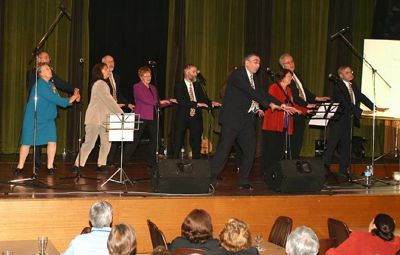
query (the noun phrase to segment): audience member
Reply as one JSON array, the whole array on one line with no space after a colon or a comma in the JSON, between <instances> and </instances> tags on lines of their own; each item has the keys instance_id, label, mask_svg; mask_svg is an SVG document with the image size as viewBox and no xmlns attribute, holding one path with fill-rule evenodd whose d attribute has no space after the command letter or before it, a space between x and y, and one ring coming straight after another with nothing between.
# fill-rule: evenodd
<instances>
[{"instance_id":1,"label":"audience member","mask_svg":"<svg viewBox=\"0 0 400 255\"><path fill-rule=\"evenodd\" d=\"M386 214L377 214L370 224L368 232L363 232L353 231L350 235L350 237L337 247L329 249L326 253L328 255L351 254L361 254L365 255L386 254L396 254L400 249L400 237L394 235L395 223L392 217Z\"/></svg>"},{"instance_id":2,"label":"audience member","mask_svg":"<svg viewBox=\"0 0 400 255\"><path fill-rule=\"evenodd\" d=\"M286 253L289 255L314 255L318 254L319 248L319 242L318 238L314 232L310 227L302 226L297 228L289 234L286 245Z\"/></svg>"},{"instance_id":3,"label":"audience member","mask_svg":"<svg viewBox=\"0 0 400 255\"><path fill-rule=\"evenodd\" d=\"M221 255L225 254L240 255L259 255L258 251L255 247L251 247L251 234L248 225L244 222L240 220L232 218L234 219L229 219L219 236L220 238L220 248L204 253L207 255Z\"/></svg>"},{"instance_id":4,"label":"audience member","mask_svg":"<svg viewBox=\"0 0 400 255\"><path fill-rule=\"evenodd\" d=\"M187 215L182 224L181 229L181 236L174 239L170 245L168 249L172 252L177 248L194 248L206 250L213 250L218 249L219 245L219 241L217 239L213 239L213 229L211 217L205 210L201 209L194 209Z\"/></svg>"},{"instance_id":5,"label":"audience member","mask_svg":"<svg viewBox=\"0 0 400 255\"><path fill-rule=\"evenodd\" d=\"M130 225L124 224L119 224L114 226L113 226L107 241L107 247L110 255L131 255L136 254L136 246L137 248L136 235L134 229Z\"/></svg>"},{"instance_id":6,"label":"audience member","mask_svg":"<svg viewBox=\"0 0 400 255\"><path fill-rule=\"evenodd\" d=\"M63 255L75 255L79 254L92 255L109 255L107 247L107 239L110 233L111 229L110 227L112 222L112 205L105 201L99 201L92 205L89 216L90 216L90 223L92 228L90 233L84 234L79 235L72 240L69 246Z\"/></svg>"}]
</instances>

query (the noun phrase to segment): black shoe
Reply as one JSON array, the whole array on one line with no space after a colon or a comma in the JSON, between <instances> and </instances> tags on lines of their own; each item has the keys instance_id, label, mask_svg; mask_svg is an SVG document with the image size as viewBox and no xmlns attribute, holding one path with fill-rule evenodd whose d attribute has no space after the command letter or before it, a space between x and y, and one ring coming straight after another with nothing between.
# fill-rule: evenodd
<instances>
[{"instance_id":1,"label":"black shoe","mask_svg":"<svg viewBox=\"0 0 400 255\"><path fill-rule=\"evenodd\" d=\"M95 171L96 173L100 173L107 172L107 166L103 165L102 166L98 166Z\"/></svg>"},{"instance_id":2,"label":"black shoe","mask_svg":"<svg viewBox=\"0 0 400 255\"><path fill-rule=\"evenodd\" d=\"M52 167L54 168L47 168L47 171L48 175L54 175L56 171L56 168Z\"/></svg>"},{"instance_id":3,"label":"black shoe","mask_svg":"<svg viewBox=\"0 0 400 255\"><path fill-rule=\"evenodd\" d=\"M245 185L241 185L240 184L239 189L244 190L249 190L250 191L255 189L249 184L243 184Z\"/></svg>"},{"instance_id":4,"label":"black shoe","mask_svg":"<svg viewBox=\"0 0 400 255\"><path fill-rule=\"evenodd\" d=\"M80 171L79 167L74 165L72 168L72 173L79 173Z\"/></svg>"},{"instance_id":5,"label":"black shoe","mask_svg":"<svg viewBox=\"0 0 400 255\"><path fill-rule=\"evenodd\" d=\"M17 167L14 171L14 175L21 175L23 173L23 169Z\"/></svg>"}]
</instances>

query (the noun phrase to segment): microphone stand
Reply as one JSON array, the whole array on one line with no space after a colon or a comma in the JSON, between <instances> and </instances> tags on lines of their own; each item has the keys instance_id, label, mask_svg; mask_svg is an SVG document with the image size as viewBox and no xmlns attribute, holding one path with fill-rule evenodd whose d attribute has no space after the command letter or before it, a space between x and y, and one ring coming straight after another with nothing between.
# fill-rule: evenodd
<instances>
[{"instance_id":1,"label":"microphone stand","mask_svg":"<svg viewBox=\"0 0 400 255\"><path fill-rule=\"evenodd\" d=\"M48 187L52 187L45 183L44 183L38 179L38 174L37 174L35 165L36 163L36 146L37 124L37 94L38 76L36 70L36 76L34 96L34 122L33 145L33 160L32 175L30 178L16 179L9 181L11 183L25 182L26 181L31 182L32 185L39 185ZM31 58L28 64L30 65L34 60L35 62L39 54L40 49L41 49L48 38L65 13L63 9L61 9L56 18L52 23L46 33L42 37L39 41L34 49L33 49Z\"/></svg>"},{"instance_id":2,"label":"microphone stand","mask_svg":"<svg viewBox=\"0 0 400 255\"><path fill-rule=\"evenodd\" d=\"M372 136L372 148L371 165L367 165L367 168L364 173L365 174L364 183L360 183L367 188L372 187L374 182L382 182L386 184L390 185L390 183L380 179L373 177L374 173L375 153L375 138L376 116L376 75L378 75L389 88L393 88L390 85L379 73L367 59L360 54L360 53L353 45L342 33L338 33L340 37L345 43L360 60L368 66L371 71L372 75L373 85L373 98L374 96L373 105L373 113Z\"/></svg>"},{"instance_id":3,"label":"microphone stand","mask_svg":"<svg viewBox=\"0 0 400 255\"><path fill-rule=\"evenodd\" d=\"M215 116L214 114L212 104L210 108L210 105L207 109L208 115L208 128L207 133L208 139L207 154L207 158L208 160L210 159L211 149L210 151L211 143L211 128L212 130L211 120L216 117ZM199 77L198 81L201 86L203 92L206 98L207 102L211 102L207 93L207 91L205 87L206 85L206 81L203 76Z\"/></svg>"},{"instance_id":4,"label":"microphone stand","mask_svg":"<svg viewBox=\"0 0 400 255\"><path fill-rule=\"evenodd\" d=\"M78 162L77 171L75 175L73 176L62 177L58 179L63 180L74 179L76 184L77 183L78 183L80 179L94 180L99 182L101 179L93 177L89 177L82 175L80 170L81 166L80 165L81 159L81 155L82 135L82 108L83 102L81 101L82 102L77 102L75 106L75 112L77 109L79 113L78 132L78 140L77 138L78 144ZM81 70L81 83L83 78L84 62L80 62Z\"/></svg>"}]
</instances>

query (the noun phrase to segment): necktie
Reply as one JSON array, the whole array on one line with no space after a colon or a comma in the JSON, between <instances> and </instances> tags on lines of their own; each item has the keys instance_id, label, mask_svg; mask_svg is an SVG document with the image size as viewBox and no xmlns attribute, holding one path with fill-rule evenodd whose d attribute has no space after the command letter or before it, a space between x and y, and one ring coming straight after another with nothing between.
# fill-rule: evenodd
<instances>
[{"instance_id":1,"label":"necktie","mask_svg":"<svg viewBox=\"0 0 400 255\"><path fill-rule=\"evenodd\" d=\"M302 89L301 88L297 80L298 79L293 76L293 81L294 81L297 88L299 92L299 97L305 101L306 101L306 99Z\"/></svg>"},{"instance_id":2,"label":"necktie","mask_svg":"<svg viewBox=\"0 0 400 255\"><path fill-rule=\"evenodd\" d=\"M259 107L259 103L253 100L252 101L251 106L248 112L254 112L254 113L258 112ZM255 91L255 85L253 75L252 73L250 76L250 82L251 86Z\"/></svg>"},{"instance_id":3,"label":"necktie","mask_svg":"<svg viewBox=\"0 0 400 255\"><path fill-rule=\"evenodd\" d=\"M112 95L115 101L117 101L116 88L115 80L114 80L112 72L110 73L110 77L109 77L112 88Z\"/></svg>"},{"instance_id":4,"label":"necktie","mask_svg":"<svg viewBox=\"0 0 400 255\"><path fill-rule=\"evenodd\" d=\"M356 104L355 103L354 93L352 87L352 83L349 82L349 86L348 86L351 102L352 104Z\"/></svg>"},{"instance_id":5,"label":"necktie","mask_svg":"<svg viewBox=\"0 0 400 255\"><path fill-rule=\"evenodd\" d=\"M191 82L189 85L189 96L191 101L195 101L194 98L193 84ZM196 110L195 108L190 108L190 115L191 117L195 116Z\"/></svg>"}]
</instances>

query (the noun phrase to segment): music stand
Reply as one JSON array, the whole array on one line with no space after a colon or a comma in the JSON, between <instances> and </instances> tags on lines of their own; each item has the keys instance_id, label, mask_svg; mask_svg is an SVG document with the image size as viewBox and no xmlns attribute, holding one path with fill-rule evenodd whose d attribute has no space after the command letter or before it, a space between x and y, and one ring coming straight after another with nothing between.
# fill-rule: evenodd
<instances>
[{"instance_id":1,"label":"music stand","mask_svg":"<svg viewBox=\"0 0 400 255\"><path fill-rule=\"evenodd\" d=\"M107 129L109 133L109 141L121 141L120 162L120 167L100 186L103 187L107 183L111 181L117 183L126 185L126 183L130 183L133 186L135 182L132 182L126 173L123 169L123 143L126 141L134 141L134 131L139 129L140 118L140 114L130 113L123 114L108 114L108 123L106 123ZM119 175L119 179L113 179L118 173Z\"/></svg>"},{"instance_id":2,"label":"music stand","mask_svg":"<svg viewBox=\"0 0 400 255\"><path fill-rule=\"evenodd\" d=\"M323 126L324 128L324 150L325 148L326 140L327 126L329 122L329 120L336 120L332 118L336 112L340 112L339 107L340 103L336 103L330 102L332 103L321 103L317 110L315 110L311 113L314 113L309 122L310 127L311 126Z\"/></svg>"}]
</instances>

